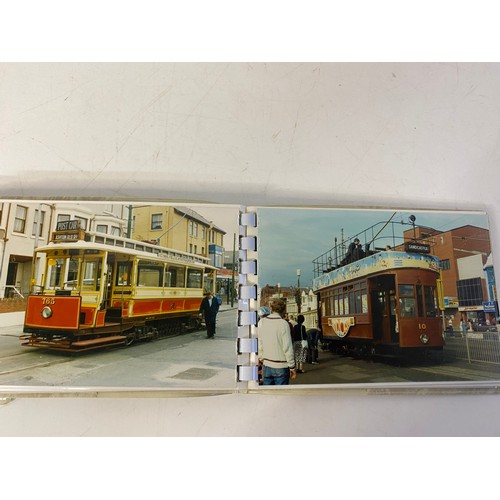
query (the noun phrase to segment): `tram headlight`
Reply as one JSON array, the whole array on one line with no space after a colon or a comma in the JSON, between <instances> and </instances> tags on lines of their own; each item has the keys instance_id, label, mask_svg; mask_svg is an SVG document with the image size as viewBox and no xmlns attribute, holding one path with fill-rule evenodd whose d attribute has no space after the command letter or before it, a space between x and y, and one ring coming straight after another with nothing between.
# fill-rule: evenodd
<instances>
[{"instance_id":1,"label":"tram headlight","mask_svg":"<svg viewBox=\"0 0 500 500\"><path fill-rule=\"evenodd\" d=\"M46 306L42 309L41 313L42 317L46 319L50 318L52 316L53 312L51 308L47 306Z\"/></svg>"},{"instance_id":2,"label":"tram headlight","mask_svg":"<svg viewBox=\"0 0 500 500\"><path fill-rule=\"evenodd\" d=\"M429 337L426 333L420 335L420 340L423 344L427 344L429 341Z\"/></svg>"}]
</instances>

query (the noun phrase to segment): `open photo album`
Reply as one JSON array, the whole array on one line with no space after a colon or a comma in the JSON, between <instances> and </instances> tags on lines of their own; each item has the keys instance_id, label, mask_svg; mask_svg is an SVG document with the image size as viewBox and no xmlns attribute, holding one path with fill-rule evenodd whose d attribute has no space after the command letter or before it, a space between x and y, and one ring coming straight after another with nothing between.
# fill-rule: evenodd
<instances>
[{"instance_id":1,"label":"open photo album","mask_svg":"<svg viewBox=\"0 0 500 500\"><path fill-rule=\"evenodd\" d=\"M466 211L303 207L248 207L199 203L31 200L0 201L0 397L149 395L162 396L238 393L315 394L319 392L477 391L496 392L500 374L500 320L487 213Z\"/></svg>"}]
</instances>

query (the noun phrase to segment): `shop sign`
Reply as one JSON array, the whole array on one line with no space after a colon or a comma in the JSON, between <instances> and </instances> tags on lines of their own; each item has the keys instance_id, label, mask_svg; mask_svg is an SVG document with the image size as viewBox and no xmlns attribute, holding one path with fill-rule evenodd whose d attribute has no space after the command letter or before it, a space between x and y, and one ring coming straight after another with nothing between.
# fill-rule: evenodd
<instances>
[{"instance_id":1,"label":"shop sign","mask_svg":"<svg viewBox=\"0 0 500 500\"><path fill-rule=\"evenodd\" d=\"M486 312L496 312L495 303L491 301L485 301L487 302L483 302L483 310Z\"/></svg>"},{"instance_id":2,"label":"shop sign","mask_svg":"<svg viewBox=\"0 0 500 500\"><path fill-rule=\"evenodd\" d=\"M456 297L444 297L444 303L445 307L451 307L449 308L456 307L458 308L459 306L458 298Z\"/></svg>"}]
</instances>

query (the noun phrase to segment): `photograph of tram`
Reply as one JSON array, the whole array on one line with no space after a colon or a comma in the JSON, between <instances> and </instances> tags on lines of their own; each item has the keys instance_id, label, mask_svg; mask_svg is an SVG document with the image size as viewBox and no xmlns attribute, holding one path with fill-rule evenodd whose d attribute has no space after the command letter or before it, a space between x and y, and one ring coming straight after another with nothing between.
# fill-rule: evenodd
<instances>
[{"instance_id":1,"label":"photograph of tram","mask_svg":"<svg viewBox=\"0 0 500 500\"><path fill-rule=\"evenodd\" d=\"M257 208L259 272L258 279L258 306L263 307L278 299L286 303L286 316L292 327L300 316L308 332L320 332L320 353L352 357L356 359L429 362L448 365L451 359L482 363L500 378L499 315L487 217L484 213L459 212L273 208ZM293 383L312 383L312 370L318 375L313 381L328 383L334 380L325 371L321 377L318 363L308 366L309 376L297 376ZM309 351L306 359L318 361ZM454 379L449 373L443 380Z\"/></svg>"},{"instance_id":2,"label":"photograph of tram","mask_svg":"<svg viewBox=\"0 0 500 500\"><path fill-rule=\"evenodd\" d=\"M73 384L107 386L154 386L235 387L238 273L235 247L239 220L239 207L158 203L148 204L65 202L6 202L0 202L0 225L9 232L2 244L2 263L0 277L0 384L12 385L45 378L62 362L69 368L64 375ZM69 367L80 358L94 361L97 368L83 375ZM140 356L145 362L132 370L124 366ZM212 311L208 317L201 302L206 299ZM115 355L122 352L128 354L119 357L121 365L115 365ZM37 375L28 375L33 366ZM123 375L112 373L119 367Z\"/></svg>"}]
</instances>

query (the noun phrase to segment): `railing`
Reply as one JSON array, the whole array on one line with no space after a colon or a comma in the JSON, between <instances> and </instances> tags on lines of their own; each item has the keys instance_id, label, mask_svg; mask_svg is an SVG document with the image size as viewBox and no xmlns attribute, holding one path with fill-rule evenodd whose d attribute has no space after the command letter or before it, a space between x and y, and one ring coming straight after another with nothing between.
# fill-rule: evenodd
<instances>
[{"instance_id":1,"label":"railing","mask_svg":"<svg viewBox=\"0 0 500 500\"><path fill-rule=\"evenodd\" d=\"M393 249L402 245L406 240L401 236L396 236L395 230L396 226L407 225L407 223L399 222L386 221L384 222L379 222L360 232L342 240L333 247L313 260L313 272L315 278L325 273L342 266L342 260L344 259L348 245L356 239L359 239L365 254L369 255L385 249L389 246Z\"/></svg>"},{"instance_id":2,"label":"railing","mask_svg":"<svg viewBox=\"0 0 500 500\"><path fill-rule=\"evenodd\" d=\"M460 333L455 332L453 338L447 334L445 350L457 358L466 360L470 363L475 362L479 362L496 364L500 364L500 333L497 331L488 331L486 332L467 332L465 337Z\"/></svg>"},{"instance_id":3,"label":"railing","mask_svg":"<svg viewBox=\"0 0 500 500\"><path fill-rule=\"evenodd\" d=\"M24 295L21 292L16 286L12 285L6 285L5 288L5 297L10 298L16 297L17 296L21 298L21 299L25 299Z\"/></svg>"}]
</instances>

